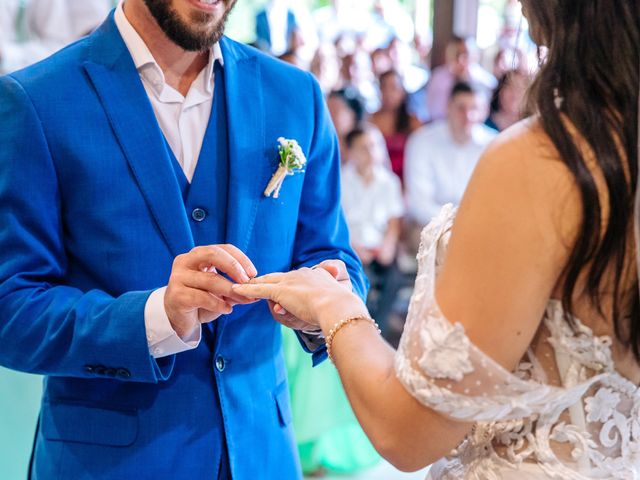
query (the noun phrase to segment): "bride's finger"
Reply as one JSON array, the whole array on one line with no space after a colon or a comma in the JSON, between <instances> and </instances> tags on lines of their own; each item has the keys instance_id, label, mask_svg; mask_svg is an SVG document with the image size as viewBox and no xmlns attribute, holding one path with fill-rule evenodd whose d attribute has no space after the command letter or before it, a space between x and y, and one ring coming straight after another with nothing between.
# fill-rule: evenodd
<instances>
[{"instance_id":1,"label":"bride's finger","mask_svg":"<svg viewBox=\"0 0 640 480\"><path fill-rule=\"evenodd\" d=\"M260 284L235 284L232 288L235 293L249 298L274 300L274 297L277 291L277 285L273 284L266 284L262 283Z\"/></svg>"},{"instance_id":2,"label":"bride's finger","mask_svg":"<svg viewBox=\"0 0 640 480\"><path fill-rule=\"evenodd\" d=\"M271 273L273 274L268 274L258 277L251 279L250 284L271 284L278 283L284 279L287 274L283 273Z\"/></svg>"}]
</instances>

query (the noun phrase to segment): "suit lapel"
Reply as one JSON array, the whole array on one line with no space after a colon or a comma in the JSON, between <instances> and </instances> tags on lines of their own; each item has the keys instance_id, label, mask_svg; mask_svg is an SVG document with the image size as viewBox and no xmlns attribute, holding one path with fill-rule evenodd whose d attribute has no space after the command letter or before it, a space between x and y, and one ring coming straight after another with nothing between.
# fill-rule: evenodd
<instances>
[{"instance_id":1,"label":"suit lapel","mask_svg":"<svg viewBox=\"0 0 640 480\"><path fill-rule=\"evenodd\" d=\"M129 164L138 185L166 243L174 256L181 254L193 248L194 242L186 214L181 192L170 159L166 153L164 137L156 119L155 115L132 59L117 29L112 14L102 27L94 35L91 60L85 62L84 67L94 87L120 146Z\"/></svg>"},{"instance_id":2,"label":"suit lapel","mask_svg":"<svg viewBox=\"0 0 640 480\"><path fill-rule=\"evenodd\" d=\"M267 158L265 138L265 111L261 80L261 72L256 57L246 55L231 41L225 37L221 41L226 79L230 167L227 224L227 242L247 252L260 201L264 198L262 193L272 173L270 169L276 164Z\"/></svg>"}]
</instances>

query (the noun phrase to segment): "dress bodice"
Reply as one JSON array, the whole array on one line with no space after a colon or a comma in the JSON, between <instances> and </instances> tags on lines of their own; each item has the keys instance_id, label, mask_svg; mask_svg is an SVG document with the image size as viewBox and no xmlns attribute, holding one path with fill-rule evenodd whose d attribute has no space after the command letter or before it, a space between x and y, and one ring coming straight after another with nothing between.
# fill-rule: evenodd
<instances>
[{"instance_id":1,"label":"dress bodice","mask_svg":"<svg viewBox=\"0 0 640 480\"><path fill-rule=\"evenodd\" d=\"M455 212L453 207L447 206L422 233L422 242L418 256L419 271L407 321L396 359L396 374L405 387L417 400L448 418L473 423L473 430L450 456L436 478L443 479L502 479L506 473L534 466L539 473L535 478L578 480L593 479L640 479L640 393L637 387L617 372L613 361L611 337L596 335L578 319L568 322L560 302L550 300L536 337L516 370L509 372L476 347L466 335L462 325L450 323L440 311L434 295L435 279L444 259Z\"/></svg>"}]
</instances>

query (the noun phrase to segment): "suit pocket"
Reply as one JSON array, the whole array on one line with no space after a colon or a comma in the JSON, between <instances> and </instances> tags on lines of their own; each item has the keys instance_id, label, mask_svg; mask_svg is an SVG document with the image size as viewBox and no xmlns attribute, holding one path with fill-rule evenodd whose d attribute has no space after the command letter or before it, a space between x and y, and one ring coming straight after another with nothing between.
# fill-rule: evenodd
<instances>
[{"instance_id":1,"label":"suit pocket","mask_svg":"<svg viewBox=\"0 0 640 480\"><path fill-rule=\"evenodd\" d=\"M275 388L273 394L278 414L280 424L284 427L288 426L292 421L292 416L287 381L284 381Z\"/></svg>"},{"instance_id":2,"label":"suit pocket","mask_svg":"<svg viewBox=\"0 0 640 480\"><path fill-rule=\"evenodd\" d=\"M115 410L91 407L83 405L52 402L43 404L40 429L45 439L53 441L63 441L105 446L124 447L130 446L135 442L138 435L138 413L134 410Z\"/></svg>"}]
</instances>

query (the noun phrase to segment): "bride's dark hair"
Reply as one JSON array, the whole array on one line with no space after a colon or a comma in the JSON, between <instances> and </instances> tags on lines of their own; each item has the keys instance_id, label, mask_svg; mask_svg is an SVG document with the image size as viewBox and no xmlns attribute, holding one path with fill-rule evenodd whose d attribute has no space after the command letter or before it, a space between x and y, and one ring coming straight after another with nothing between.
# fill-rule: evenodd
<instances>
[{"instance_id":1,"label":"bride's dark hair","mask_svg":"<svg viewBox=\"0 0 640 480\"><path fill-rule=\"evenodd\" d=\"M567 315L573 314L573 297L582 272L587 268L586 293L604 316L603 287L604 279L614 278L612 313L616 335L621 342L632 349L636 359L640 361L640 312L637 278L630 293L628 284L635 260L632 236L635 197L638 174L638 105L640 65L640 0L522 0L534 37L548 47L548 53L531 90L530 98L532 110L537 112L540 124L559 152L560 156L575 178L582 200L583 220L572 252L564 271L565 282L562 299ZM606 183L606 206L601 204L595 180L587 164L587 156L594 157ZM585 153L584 141L591 151Z\"/></svg>"}]
</instances>

